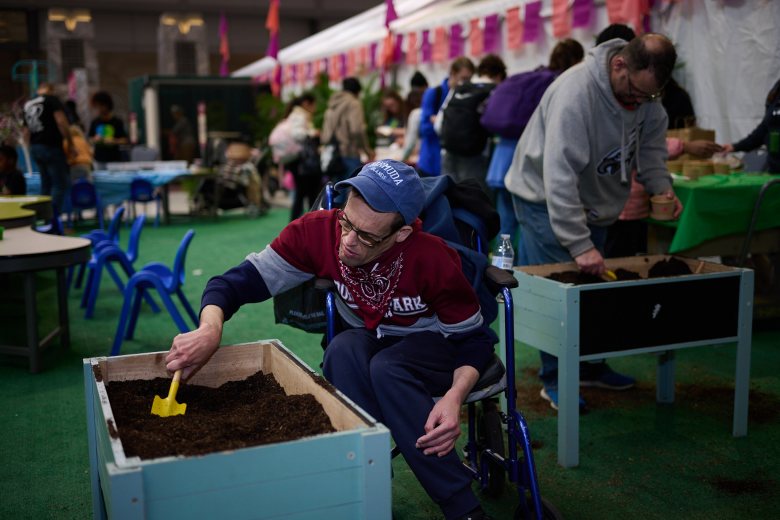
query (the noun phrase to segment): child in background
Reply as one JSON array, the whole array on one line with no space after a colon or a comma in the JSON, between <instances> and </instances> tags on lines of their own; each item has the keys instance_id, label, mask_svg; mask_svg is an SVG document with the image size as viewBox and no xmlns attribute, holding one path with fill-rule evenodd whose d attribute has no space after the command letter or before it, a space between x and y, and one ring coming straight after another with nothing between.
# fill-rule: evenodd
<instances>
[{"instance_id":1,"label":"child in background","mask_svg":"<svg viewBox=\"0 0 780 520\"><path fill-rule=\"evenodd\" d=\"M93 158L92 151L80 127L74 124L69 127L75 151L74 155L70 153L67 141L64 141L63 147L68 158L68 163L70 167L70 178L72 183L77 181L78 179L85 178L90 181L92 180L92 162Z\"/></svg>"},{"instance_id":2,"label":"child in background","mask_svg":"<svg viewBox=\"0 0 780 520\"><path fill-rule=\"evenodd\" d=\"M26 195L26 182L22 172L18 169L17 164L18 155L14 147L7 145L2 145L0 148L0 194L5 195Z\"/></svg>"}]
</instances>

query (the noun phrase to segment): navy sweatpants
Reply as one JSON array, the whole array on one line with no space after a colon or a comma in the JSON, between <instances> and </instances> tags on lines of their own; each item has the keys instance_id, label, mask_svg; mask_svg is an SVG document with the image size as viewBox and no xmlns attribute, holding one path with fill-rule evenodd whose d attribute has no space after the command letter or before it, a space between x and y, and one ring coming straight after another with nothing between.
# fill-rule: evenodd
<instances>
[{"instance_id":1,"label":"navy sweatpants","mask_svg":"<svg viewBox=\"0 0 780 520\"><path fill-rule=\"evenodd\" d=\"M442 396L451 386L455 364L454 349L442 335L434 332L421 332L402 337L376 337L376 333L363 329L351 329L336 335L325 351L323 369L325 377L338 389L375 418L387 426L406 461L427 493L441 508L447 519L459 517L478 507L479 503L471 489L471 477L463 466L455 450L441 458L436 455L426 455L415 447L416 440L425 433L424 426L434 405L432 396Z\"/></svg>"}]
</instances>

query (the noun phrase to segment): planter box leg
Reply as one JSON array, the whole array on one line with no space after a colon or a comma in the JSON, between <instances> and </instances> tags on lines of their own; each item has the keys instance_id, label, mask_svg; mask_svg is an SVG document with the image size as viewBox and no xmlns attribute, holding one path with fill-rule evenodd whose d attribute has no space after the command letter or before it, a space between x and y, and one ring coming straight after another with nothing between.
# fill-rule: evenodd
<instances>
[{"instance_id":1,"label":"planter box leg","mask_svg":"<svg viewBox=\"0 0 780 520\"><path fill-rule=\"evenodd\" d=\"M675 399L675 389L674 385L675 375L675 358L674 351L667 351L659 355L657 363L657 386L656 399L658 403L673 403Z\"/></svg>"}]
</instances>

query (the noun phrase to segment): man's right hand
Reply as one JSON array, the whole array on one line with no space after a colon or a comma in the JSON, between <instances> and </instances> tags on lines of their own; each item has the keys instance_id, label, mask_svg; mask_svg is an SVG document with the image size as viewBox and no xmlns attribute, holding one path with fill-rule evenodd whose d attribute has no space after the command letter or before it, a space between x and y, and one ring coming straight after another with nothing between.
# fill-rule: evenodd
<instances>
[{"instance_id":1,"label":"man's right hand","mask_svg":"<svg viewBox=\"0 0 780 520\"><path fill-rule=\"evenodd\" d=\"M196 330L177 335L173 340L171 349L166 357L166 367L171 373L182 368L182 376L185 381L195 372L205 365L218 348L221 342L222 326L224 319L222 310L218 307L209 304L201 313L200 326Z\"/></svg>"},{"instance_id":2,"label":"man's right hand","mask_svg":"<svg viewBox=\"0 0 780 520\"><path fill-rule=\"evenodd\" d=\"M601 276L605 273L606 269L603 258L599 251L594 247L575 257L575 262L576 262L581 271L597 276Z\"/></svg>"}]
</instances>

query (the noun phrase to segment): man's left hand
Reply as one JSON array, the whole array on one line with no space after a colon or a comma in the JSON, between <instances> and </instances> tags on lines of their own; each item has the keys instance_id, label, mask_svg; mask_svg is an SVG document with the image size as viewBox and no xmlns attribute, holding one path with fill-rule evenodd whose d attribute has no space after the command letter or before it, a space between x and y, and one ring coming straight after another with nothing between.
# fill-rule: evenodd
<instances>
[{"instance_id":1,"label":"man's left hand","mask_svg":"<svg viewBox=\"0 0 780 520\"><path fill-rule=\"evenodd\" d=\"M459 418L461 403L457 398L446 394L434 406L424 426L426 433L416 441L416 447L423 450L424 455L435 455L442 457L448 454L454 447L457 439L461 432Z\"/></svg>"},{"instance_id":2,"label":"man's left hand","mask_svg":"<svg viewBox=\"0 0 780 520\"><path fill-rule=\"evenodd\" d=\"M670 200L675 200L675 206L673 214L674 219L678 219L684 207L679 199L675 194L672 189L666 191L661 194Z\"/></svg>"}]
</instances>

